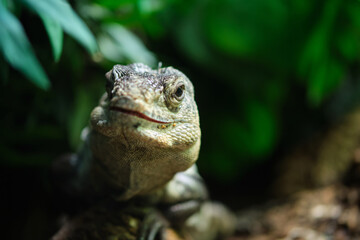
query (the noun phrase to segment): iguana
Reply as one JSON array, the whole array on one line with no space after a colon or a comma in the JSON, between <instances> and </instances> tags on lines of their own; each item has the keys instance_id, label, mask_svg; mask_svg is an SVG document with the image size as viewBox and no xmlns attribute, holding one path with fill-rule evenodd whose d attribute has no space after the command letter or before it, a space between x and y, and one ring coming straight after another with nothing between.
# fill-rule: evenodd
<instances>
[{"instance_id":1,"label":"iguana","mask_svg":"<svg viewBox=\"0 0 360 240\"><path fill-rule=\"evenodd\" d=\"M106 93L101 97L99 105L91 112L90 127L83 133L84 145L78 154L67 159L74 175L68 180L67 190L82 196L97 198L111 198L113 203L132 207L121 207L132 216L132 209L139 202L148 209L153 209L135 220L140 224L135 234L135 239L170 239L165 233L166 228L173 228L182 238L211 240L229 234L234 230L235 218L230 211L220 204L208 201L208 196L206 188L194 165L199 155L201 133L197 106L194 97L194 88L190 80L181 72L171 67L153 69L141 63L126 65L115 65L106 75ZM101 231L100 239L132 239L125 236L126 229L111 222L115 227L110 231ZM70 219L63 229L53 239L77 239L74 224ZM121 211L105 210L111 215L122 215ZM89 234L82 239L97 239L96 234ZM87 218L90 222L97 217L90 211L94 218ZM104 226L96 226L95 227L104 229Z\"/></svg>"}]
</instances>

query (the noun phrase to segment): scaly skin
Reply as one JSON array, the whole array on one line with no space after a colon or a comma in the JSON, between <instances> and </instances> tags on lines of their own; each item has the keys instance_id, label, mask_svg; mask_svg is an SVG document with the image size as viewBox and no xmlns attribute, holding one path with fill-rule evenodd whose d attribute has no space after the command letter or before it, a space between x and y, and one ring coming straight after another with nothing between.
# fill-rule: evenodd
<instances>
[{"instance_id":1,"label":"scaly skin","mask_svg":"<svg viewBox=\"0 0 360 240\"><path fill-rule=\"evenodd\" d=\"M107 91L100 101L100 105L91 112L91 129L88 139L89 147L92 151L93 158L85 159L93 162L83 162L81 167L82 177L82 185L89 185L89 179L96 189L104 188L99 185L99 179L103 180L103 185L122 192L117 198L124 200L129 199L136 195L144 195L166 184L177 172L184 171L193 165L197 159L200 146L200 131L198 111L194 99L194 92L192 84L184 74L172 68L164 68L157 70L153 70L142 64L134 64L127 66L115 65L113 69L106 74L108 80L107 85ZM179 97L174 94L180 87L183 94Z\"/></svg>"},{"instance_id":2,"label":"scaly skin","mask_svg":"<svg viewBox=\"0 0 360 240\"><path fill-rule=\"evenodd\" d=\"M76 174L73 184L76 190L82 195L89 194L101 196L108 195L121 202L128 202L134 199L145 199L153 206L162 206L161 211L156 210L144 219L144 225L139 234L139 239L153 239L150 233L155 227L165 227L175 225L178 230L195 239L203 239L210 240L219 235L225 235L231 232L235 223L234 218L222 205L207 202L207 192L194 164L198 157L201 135L198 112L194 97L194 89L190 80L181 72L171 67L153 70L144 64L132 64L126 66L116 65L106 74L107 82L106 92L101 99L99 105L91 112L90 129L85 137L85 145L76 160Z\"/></svg>"}]
</instances>

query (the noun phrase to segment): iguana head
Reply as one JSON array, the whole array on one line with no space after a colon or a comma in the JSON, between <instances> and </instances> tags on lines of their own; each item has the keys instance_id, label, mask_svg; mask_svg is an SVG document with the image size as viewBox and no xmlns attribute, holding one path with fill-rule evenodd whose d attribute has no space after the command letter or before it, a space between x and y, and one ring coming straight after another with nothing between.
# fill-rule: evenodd
<instances>
[{"instance_id":1,"label":"iguana head","mask_svg":"<svg viewBox=\"0 0 360 240\"><path fill-rule=\"evenodd\" d=\"M127 171L136 174L147 171L153 167L168 178L177 172L187 169L197 160L200 144L200 131L198 111L194 98L194 88L189 79L181 72L171 67L157 69L153 70L144 64L137 63L128 65L115 65L106 75L107 82L106 87L106 92L100 101L99 106L94 109L91 115L91 127L96 133L93 150L99 159L108 154L124 154L131 152L135 154L134 159L129 160L132 156L120 158L118 162L130 161L139 163ZM115 144L120 149L118 153L114 146L99 146L102 144L107 145ZM148 161L145 170L140 168L144 161ZM111 166L113 160L105 159L106 164ZM100 137L108 139L101 144ZM134 182L140 180L136 178ZM150 175L155 173L149 172Z\"/></svg>"},{"instance_id":2,"label":"iguana head","mask_svg":"<svg viewBox=\"0 0 360 240\"><path fill-rule=\"evenodd\" d=\"M107 80L106 87L106 93L100 101L100 109L95 109L92 114L91 119L91 123L93 128L107 136L119 136L126 144L135 145L140 145L145 144L160 147L184 148L195 143L200 138L200 132L198 111L194 98L194 89L192 84L188 78L181 72L171 67L153 70L149 67L143 64L138 63L125 66L123 65L115 65L106 75Z\"/></svg>"}]
</instances>

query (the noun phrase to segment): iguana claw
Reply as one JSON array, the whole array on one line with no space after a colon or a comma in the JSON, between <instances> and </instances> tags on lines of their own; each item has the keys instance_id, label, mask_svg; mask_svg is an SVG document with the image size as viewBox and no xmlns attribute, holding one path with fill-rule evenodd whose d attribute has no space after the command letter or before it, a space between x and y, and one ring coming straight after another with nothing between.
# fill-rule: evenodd
<instances>
[{"instance_id":1,"label":"iguana claw","mask_svg":"<svg viewBox=\"0 0 360 240\"><path fill-rule=\"evenodd\" d=\"M142 226L141 226L139 235L138 240L155 240L157 236L158 237L157 239L161 240L165 239L165 235L164 231L166 227L169 227L169 222L163 217L161 213L155 210L154 210L147 215L143 221Z\"/></svg>"}]
</instances>

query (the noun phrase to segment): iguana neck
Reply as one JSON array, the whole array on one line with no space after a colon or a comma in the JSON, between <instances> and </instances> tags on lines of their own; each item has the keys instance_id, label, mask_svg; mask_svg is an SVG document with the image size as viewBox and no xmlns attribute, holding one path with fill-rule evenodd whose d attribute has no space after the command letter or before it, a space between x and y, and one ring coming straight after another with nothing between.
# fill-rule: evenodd
<instances>
[{"instance_id":1,"label":"iguana neck","mask_svg":"<svg viewBox=\"0 0 360 240\"><path fill-rule=\"evenodd\" d=\"M122 140L105 136L93 130L89 136L89 142L92 153L92 162L89 169L93 178L104 180L106 186L110 186L118 191L121 196L116 196L120 199L126 200L136 195L145 195L164 185L173 177L176 172L186 170L189 164L186 160L191 151L183 151L182 149L166 148L137 147L133 145L127 144ZM198 149L195 145L193 149Z\"/></svg>"}]
</instances>

